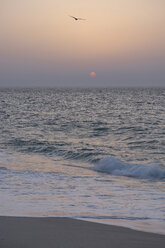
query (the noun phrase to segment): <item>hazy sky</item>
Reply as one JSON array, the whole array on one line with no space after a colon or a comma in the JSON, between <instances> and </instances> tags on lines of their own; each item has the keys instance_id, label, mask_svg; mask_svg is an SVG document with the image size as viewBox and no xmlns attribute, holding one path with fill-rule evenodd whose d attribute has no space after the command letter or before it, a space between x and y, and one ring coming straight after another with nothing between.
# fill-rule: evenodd
<instances>
[{"instance_id":1,"label":"hazy sky","mask_svg":"<svg viewBox=\"0 0 165 248\"><path fill-rule=\"evenodd\" d=\"M0 86L75 86L165 86L165 0L0 0ZM87 19L84 21L75 21L68 15L72 15ZM96 76L90 77L92 71L96 73Z\"/></svg>"}]
</instances>

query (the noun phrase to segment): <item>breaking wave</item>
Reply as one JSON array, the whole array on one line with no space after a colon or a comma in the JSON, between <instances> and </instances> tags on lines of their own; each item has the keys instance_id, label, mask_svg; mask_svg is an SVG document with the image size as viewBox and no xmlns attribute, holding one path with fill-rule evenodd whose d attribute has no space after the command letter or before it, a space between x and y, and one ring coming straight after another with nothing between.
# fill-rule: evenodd
<instances>
[{"instance_id":1,"label":"breaking wave","mask_svg":"<svg viewBox=\"0 0 165 248\"><path fill-rule=\"evenodd\" d=\"M161 168L157 165L153 165L137 164L127 164L111 156L109 156L107 157L102 159L96 164L94 168L96 171L110 174L120 176L124 176L137 178L144 179L152 179L154 180L165 179L165 169Z\"/></svg>"}]
</instances>

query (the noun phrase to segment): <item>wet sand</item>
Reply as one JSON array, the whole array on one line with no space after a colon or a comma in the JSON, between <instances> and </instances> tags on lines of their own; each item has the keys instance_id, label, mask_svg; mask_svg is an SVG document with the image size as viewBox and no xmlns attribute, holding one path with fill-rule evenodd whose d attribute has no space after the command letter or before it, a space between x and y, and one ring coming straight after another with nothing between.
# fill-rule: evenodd
<instances>
[{"instance_id":1,"label":"wet sand","mask_svg":"<svg viewBox=\"0 0 165 248\"><path fill-rule=\"evenodd\" d=\"M0 248L121 248L165 248L165 235L162 235L145 232L137 231L127 228L116 226L107 225L78 220L68 218L42 217L44 218L18 217L0 217Z\"/></svg>"}]
</instances>

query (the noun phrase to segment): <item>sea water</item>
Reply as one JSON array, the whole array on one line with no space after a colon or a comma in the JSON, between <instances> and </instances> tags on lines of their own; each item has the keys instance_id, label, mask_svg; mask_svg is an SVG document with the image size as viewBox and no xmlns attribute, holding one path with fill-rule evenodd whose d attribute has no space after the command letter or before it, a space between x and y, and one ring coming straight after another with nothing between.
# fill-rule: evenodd
<instances>
[{"instance_id":1,"label":"sea water","mask_svg":"<svg viewBox=\"0 0 165 248\"><path fill-rule=\"evenodd\" d=\"M110 224L121 225L150 232L165 233L165 89L161 88L137 89L122 88L92 89L0 89L0 216L47 216L70 217Z\"/></svg>"}]
</instances>

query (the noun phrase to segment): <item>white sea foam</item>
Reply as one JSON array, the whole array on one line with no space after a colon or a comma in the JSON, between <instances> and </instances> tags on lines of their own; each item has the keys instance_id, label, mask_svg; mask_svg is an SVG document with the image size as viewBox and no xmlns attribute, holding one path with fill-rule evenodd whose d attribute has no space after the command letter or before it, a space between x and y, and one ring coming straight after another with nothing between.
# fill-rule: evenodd
<instances>
[{"instance_id":1,"label":"white sea foam","mask_svg":"<svg viewBox=\"0 0 165 248\"><path fill-rule=\"evenodd\" d=\"M105 158L100 160L98 164L95 165L95 170L106 173L121 176L125 176L138 178L145 179L165 179L165 169L160 168L158 165L134 164L127 164L111 156L109 156Z\"/></svg>"}]
</instances>

